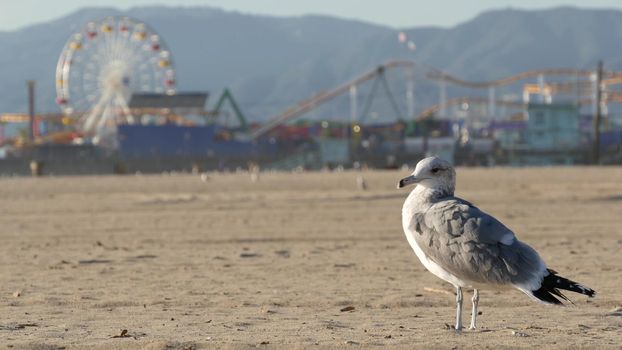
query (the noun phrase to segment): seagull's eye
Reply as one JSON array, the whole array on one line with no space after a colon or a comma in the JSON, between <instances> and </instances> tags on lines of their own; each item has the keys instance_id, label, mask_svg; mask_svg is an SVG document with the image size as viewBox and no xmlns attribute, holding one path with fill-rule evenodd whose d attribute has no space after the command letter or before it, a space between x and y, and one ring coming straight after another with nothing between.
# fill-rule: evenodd
<instances>
[{"instance_id":1,"label":"seagull's eye","mask_svg":"<svg viewBox=\"0 0 622 350\"><path fill-rule=\"evenodd\" d=\"M442 169L438 168L433 168L431 171L432 174L436 174Z\"/></svg>"}]
</instances>

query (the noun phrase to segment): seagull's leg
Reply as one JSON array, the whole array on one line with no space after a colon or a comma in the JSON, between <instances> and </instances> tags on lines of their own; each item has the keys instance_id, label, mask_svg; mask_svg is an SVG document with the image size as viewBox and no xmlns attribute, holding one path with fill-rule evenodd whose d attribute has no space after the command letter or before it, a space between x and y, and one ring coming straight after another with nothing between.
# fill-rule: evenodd
<instances>
[{"instance_id":1,"label":"seagull's leg","mask_svg":"<svg viewBox=\"0 0 622 350\"><path fill-rule=\"evenodd\" d=\"M476 319L478 311L477 311L479 299L479 293L478 289L474 289L472 300L472 311L471 324L469 328L470 330L476 329Z\"/></svg>"},{"instance_id":2,"label":"seagull's leg","mask_svg":"<svg viewBox=\"0 0 622 350\"><path fill-rule=\"evenodd\" d=\"M457 308L456 317L456 322L455 329L459 332L462 328L462 311L463 299L463 295L461 287L457 286L456 289L456 304Z\"/></svg>"}]
</instances>

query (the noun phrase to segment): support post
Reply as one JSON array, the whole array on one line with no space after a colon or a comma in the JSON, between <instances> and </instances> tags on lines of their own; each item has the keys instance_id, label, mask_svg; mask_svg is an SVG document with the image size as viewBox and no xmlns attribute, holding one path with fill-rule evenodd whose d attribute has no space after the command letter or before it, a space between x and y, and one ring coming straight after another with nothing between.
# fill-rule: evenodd
<instances>
[{"instance_id":1,"label":"support post","mask_svg":"<svg viewBox=\"0 0 622 350\"><path fill-rule=\"evenodd\" d=\"M593 164L600 164L600 128L601 120L602 88L603 64L602 60L598 62L596 77L596 109L593 121Z\"/></svg>"},{"instance_id":2,"label":"support post","mask_svg":"<svg viewBox=\"0 0 622 350\"><path fill-rule=\"evenodd\" d=\"M488 110L489 118L491 119L495 119L496 109L496 103L495 88L494 86L490 86L488 92Z\"/></svg>"},{"instance_id":3,"label":"support post","mask_svg":"<svg viewBox=\"0 0 622 350\"><path fill-rule=\"evenodd\" d=\"M403 117L395 99L392 93L387 80L386 77L383 72L379 76L379 78L381 78L385 91L396 116L399 120L403 120Z\"/></svg>"},{"instance_id":4,"label":"support post","mask_svg":"<svg viewBox=\"0 0 622 350\"><path fill-rule=\"evenodd\" d=\"M29 140L31 143L34 142L35 120L35 80L27 80L28 96L28 102L29 124Z\"/></svg>"},{"instance_id":5,"label":"support post","mask_svg":"<svg viewBox=\"0 0 622 350\"><path fill-rule=\"evenodd\" d=\"M351 85L349 89L350 97L350 124L353 125L357 122L358 117L358 113L357 109L358 105L357 86L353 84L354 85Z\"/></svg>"},{"instance_id":6,"label":"support post","mask_svg":"<svg viewBox=\"0 0 622 350\"><path fill-rule=\"evenodd\" d=\"M538 77L538 83L539 97L539 101L540 103L544 103L546 102L545 95L545 90L546 86L545 84L544 75L543 74L539 74Z\"/></svg>"},{"instance_id":7,"label":"support post","mask_svg":"<svg viewBox=\"0 0 622 350\"><path fill-rule=\"evenodd\" d=\"M447 98L446 83L444 76L443 76L439 82L440 92L439 110L439 114L440 118L445 118L446 116L446 102Z\"/></svg>"},{"instance_id":8,"label":"support post","mask_svg":"<svg viewBox=\"0 0 622 350\"><path fill-rule=\"evenodd\" d=\"M406 92L407 110L407 114L406 119L410 119L415 117L414 112L415 109L414 90L415 79L414 74L414 67L407 67L407 83Z\"/></svg>"}]
</instances>

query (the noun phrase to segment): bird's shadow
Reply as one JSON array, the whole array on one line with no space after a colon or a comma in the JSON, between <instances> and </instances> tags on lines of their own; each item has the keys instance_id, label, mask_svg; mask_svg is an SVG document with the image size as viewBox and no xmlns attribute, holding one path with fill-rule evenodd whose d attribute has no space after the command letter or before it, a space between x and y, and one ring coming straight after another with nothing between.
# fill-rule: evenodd
<instances>
[{"instance_id":1,"label":"bird's shadow","mask_svg":"<svg viewBox=\"0 0 622 350\"><path fill-rule=\"evenodd\" d=\"M596 198L596 200L603 201L622 201L622 194L615 194L617 195L613 195L602 197Z\"/></svg>"}]
</instances>

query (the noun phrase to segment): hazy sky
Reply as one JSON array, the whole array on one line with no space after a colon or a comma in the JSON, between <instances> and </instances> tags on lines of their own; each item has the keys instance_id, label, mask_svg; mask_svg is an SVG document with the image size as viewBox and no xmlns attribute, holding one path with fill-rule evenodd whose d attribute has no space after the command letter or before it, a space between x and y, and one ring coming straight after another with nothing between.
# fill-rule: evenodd
<instances>
[{"instance_id":1,"label":"hazy sky","mask_svg":"<svg viewBox=\"0 0 622 350\"><path fill-rule=\"evenodd\" d=\"M111 0L107 1L95 0L0 0L0 30L10 30L59 17L83 7L94 6L116 7L123 9L135 6L162 4L170 6L191 6L204 5L250 13L256 13L283 16L287 15L324 14L357 19L398 27L406 27L426 25L450 26L467 20L485 10L512 7L530 9L545 8L564 5L597 8L611 8L622 9L622 0L571 0L559 1L551 0L403 0L200 0Z\"/></svg>"}]
</instances>

